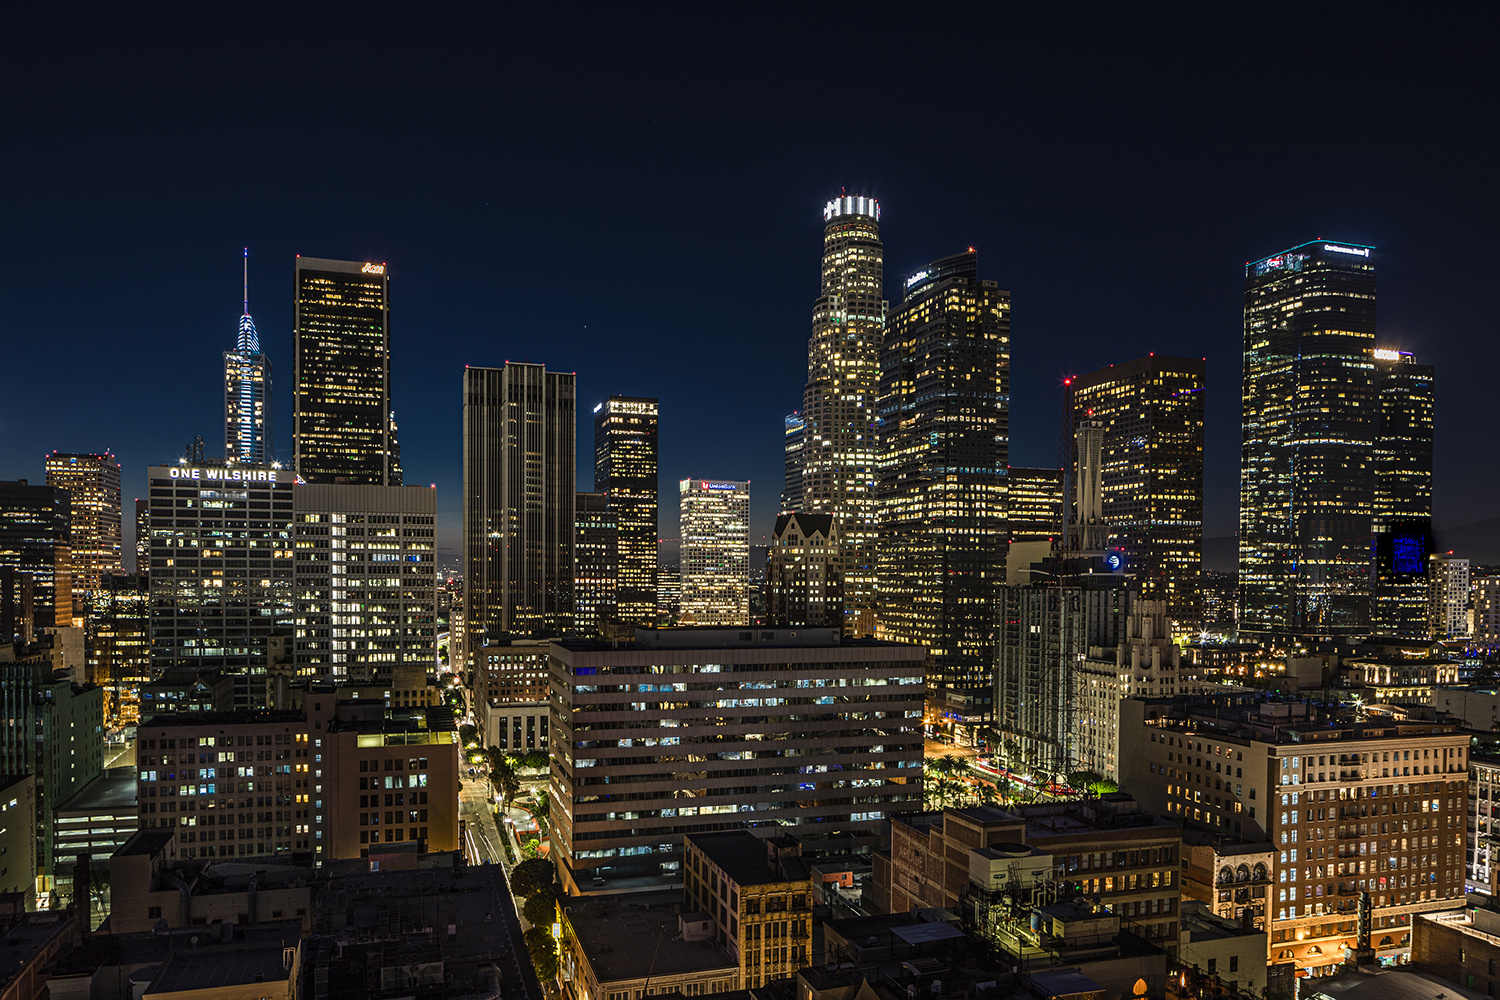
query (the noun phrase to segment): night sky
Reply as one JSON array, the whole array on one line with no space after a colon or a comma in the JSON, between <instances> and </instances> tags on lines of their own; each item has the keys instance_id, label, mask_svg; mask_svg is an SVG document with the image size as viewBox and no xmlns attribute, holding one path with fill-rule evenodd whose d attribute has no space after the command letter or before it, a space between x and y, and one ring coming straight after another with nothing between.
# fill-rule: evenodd
<instances>
[{"instance_id":1,"label":"night sky","mask_svg":"<svg viewBox=\"0 0 1500 1000\"><path fill-rule=\"evenodd\" d=\"M289 457L293 255L388 261L392 278L393 393L408 484L438 484L441 546L457 549L461 483L461 367L527 359L579 375L579 489L592 483L592 405L611 393L661 397L662 535L676 535L675 481L686 476L752 479L752 541L769 532L780 494L782 415L800 406L825 204L842 189L881 199L888 296L895 305L902 275L973 244L984 276L1013 291L1011 464L1056 466L1063 378L1154 351L1208 358L1207 535L1231 534L1237 511L1243 263L1318 237L1377 246L1380 345L1410 350L1438 371L1435 523L1452 528L1500 513L1500 472L1494 459L1497 259L1495 7L1471 22L1381 18L1370 5L1249 5L1152 21L1072 4L1045 22L1005 4L983 17L944 5L684 8L566 5L552 21L519 19L509 4L482 14L415 3L388 9L376 3L328 15L250 5L169 16L139 5L68 23L11 19L0 74L4 132L0 195L0 478L42 479L45 452L113 450L124 466L125 502L144 493L146 465L174 460L196 433L222 454L222 357L238 328L242 246L251 248L251 311L275 368L277 452Z\"/></svg>"}]
</instances>

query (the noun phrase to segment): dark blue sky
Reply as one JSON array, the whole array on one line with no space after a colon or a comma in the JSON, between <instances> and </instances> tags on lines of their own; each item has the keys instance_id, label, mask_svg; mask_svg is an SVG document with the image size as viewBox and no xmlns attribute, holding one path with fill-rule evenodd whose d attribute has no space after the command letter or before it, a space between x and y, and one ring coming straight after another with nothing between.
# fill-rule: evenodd
<instances>
[{"instance_id":1,"label":"dark blue sky","mask_svg":"<svg viewBox=\"0 0 1500 1000\"><path fill-rule=\"evenodd\" d=\"M359 13L163 16L134 7L84 25L18 22L0 78L5 130L0 247L0 478L40 478L46 451L112 449L124 463L126 500L143 492L146 465L175 458L195 433L221 452L221 352L233 344L239 312L240 247L251 247L251 308L277 372L277 448L289 454L293 255L389 261L393 278L393 389L409 483L438 483L442 545L456 544L461 476L460 369L524 359L579 373L579 488L590 484L591 405L611 392L662 398L663 535L675 534L675 480L687 476L752 479L753 537L768 532L781 485L781 416L800 404L825 202L842 187L881 198L889 295L907 271L973 244L983 273L1013 292L1012 465L1056 465L1061 378L1154 351L1208 358L1207 533L1232 533L1237 505L1242 263L1318 236L1378 246L1380 340L1438 366L1436 515L1440 527L1500 514L1500 474L1492 460L1496 250L1494 14L1468 23L1316 16L1272 4L1167 20L1100 19L1075 6L1053 21L908 7L830 7L782 20L772 8L567 8L554 22L370 4Z\"/></svg>"}]
</instances>

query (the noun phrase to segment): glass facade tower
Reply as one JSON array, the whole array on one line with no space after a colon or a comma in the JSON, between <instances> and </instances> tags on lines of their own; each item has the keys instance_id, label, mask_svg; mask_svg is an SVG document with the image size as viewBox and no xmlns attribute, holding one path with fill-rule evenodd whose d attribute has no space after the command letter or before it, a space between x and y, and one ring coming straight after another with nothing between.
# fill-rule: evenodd
<instances>
[{"instance_id":1,"label":"glass facade tower","mask_svg":"<svg viewBox=\"0 0 1500 1000\"><path fill-rule=\"evenodd\" d=\"M622 625L646 627L655 624L657 596L658 500L658 400L651 398L612 396L595 408L595 491L604 495L616 526L617 538L616 593L613 612Z\"/></svg>"},{"instance_id":2,"label":"glass facade tower","mask_svg":"<svg viewBox=\"0 0 1500 1000\"><path fill-rule=\"evenodd\" d=\"M245 253L243 313L240 317L236 349L224 352L226 459L256 464L268 464L274 460L271 432L272 398L271 363L261 351L257 330L248 310L248 249Z\"/></svg>"},{"instance_id":3,"label":"glass facade tower","mask_svg":"<svg viewBox=\"0 0 1500 1000\"><path fill-rule=\"evenodd\" d=\"M990 717L997 592L1005 583L1010 350L1010 293L979 277L976 254L970 251L933 262L907 279L905 300L891 312L880 357L878 409L881 455L877 485L881 511L878 561L880 637L928 648L928 706L964 723L979 724Z\"/></svg>"},{"instance_id":4,"label":"glass facade tower","mask_svg":"<svg viewBox=\"0 0 1500 1000\"><path fill-rule=\"evenodd\" d=\"M389 272L386 264L297 257L294 306L295 376L293 403L294 462L297 473L308 483L387 486L400 484L391 402L389 355Z\"/></svg>"},{"instance_id":5,"label":"glass facade tower","mask_svg":"<svg viewBox=\"0 0 1500 1000\"><path fill-rule=\"evenodd\" d=\"M76 596L99 589L103 577L123 573L121 471L117 459L111 454L67 454L54 452L45 459L47 486L67 491L70 501L70 534L72 590ZM73 610L81 615L81 604Z\"/></svg>"},{"instance_id":6,"label":"glass facade tower","mask_svg":"<svg viewBox=\"0 0 1500 1000\"><path fill-rule=\"evenodd\" d=\"M692 479L679 482L680 516L681 612L684 624L734 626L749 624L749 482Z\"/></svg>"},{"instance_id":7,"label":"glass facade tower","mask_svg":"<svg viewBox=\"0 0 1500 1000\"><path fill-rule=\"evenodd\" d=\"M1240 631L1268 639L1296 635L1342 636L1362 633L1369 625L1372 516L1375 487L1374 441L1378 420L1371 354L1375 346L1376 276L1370 247L1317 240L1246 265L1244 318L1243 417L1239 545Z\"/></svg>"},{"instance_id":8,"label":"glass facade tower","mask_svg":"<svg viewBox=\"0 0 1500 1000\"><path fill-rule=\"evenodd\" d=\"M846 629L855 636L873 633L875 594L875 549L878 515L875 493L876 458L875 401L880 374L880 348L888 308L883 298L883 249L879 234L880 207L875 199L865 196L843 196L825 205L824 248L821 271L821 293L814 306L802 416L802 510L837 516L848 559L845 575Z\"/></svg>"}]
</instances>

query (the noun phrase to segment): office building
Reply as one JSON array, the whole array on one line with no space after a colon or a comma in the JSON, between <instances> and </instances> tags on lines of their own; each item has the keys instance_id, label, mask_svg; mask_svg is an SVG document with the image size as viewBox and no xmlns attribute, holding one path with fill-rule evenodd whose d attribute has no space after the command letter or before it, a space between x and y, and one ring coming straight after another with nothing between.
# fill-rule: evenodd
<instances>
[{"instance_id":1,"label":"office building","mask_svg":"<svg viewBox=\"0 0 1500 1000\"><path fill-rule=\"evenodd\" d=\"M108 859L138 831L137 776L135 767L123 766L104 770L66 801L55 806L52 811L53 837L52 869L55 898L78 899L75 866L85 854L90 856L91 885L98 887L108 881ZM99 920L109 908L96 898L90 901Z\"/></svg>"},{"instance_id":2,"label":"office building","mask_svg":"<svg viewBox=\"0 0 1500 1000\"><path fill-rule=\"evenodd\" d=\"M691 479L679 482L680 513L681 617L685 624L706 625L749 625L749 482Z\"/></svg>"},{"instance_id":3,"label":"office building","mask_svg":"<svg viewBox=\"0 0 1500 1000\"><path fill-rule=\"evenodd\" d=\"M474 683L476 699L482 702L517 703L546 702L549 689L549 641L540 639L514 639L492 638L476 651L477 670Z\"/></svg>"},{"instance_id":4,"label":"office building","mask_svg":"<svg viewBox=\"0 0 1500 1000\"><path fill-rule=\"evenodd\" d=\"M1165 602L1174 630L1196 630L1200 616L1196 604L1202 561L1204 402L1205 360L1152 355L1074 378L1071 385L1075 422L1100 424L1103 431L1100 466L1102 517L1107 526L1107 546L1121 556L1143 599Z\"/></svg>"},{"instance_id":5,"label":"office building","mask_svg":"<svg viewBox=\"0 0 1500 1000\"><path fill-rule=\"evenodd\" d=\"M435 543L436 489L428 487L297 484L293 490L294 604L292 619L296 671L300 676L341 682L353 677L390 685L398 675L416 674L424 687L426 675L436 671L436 592Z\"/></svg>"},{"instance_id":6,"label":"office building","mask_svg":"<svg viewBox=\"0 0 1500 1000\"><path fill-rule=\"evenodd\" d=\"M552 850L566 891L575 895L599 878L681 872L683 835L741 828L747 822L796 826L799 833L875 834L889 816L921 809L923 658L922 648L868 639L841 640L840 629L781 629L693 628L637 631L635 642L604 649L584 640L561 639L552 646ZM629 781L632 800L621 804L609 790ZM619 700L628 688L634 701Z\"/></svg>"},{"instance_id":7,"label":"office building","mask_svg":"<svg viewBox=\"0 0 1500 1000\"><path fill-rule=\"evenodd\" d=\"M1027 584L1035 578L1035 565L1049 557L1063 535L1063 479L1061 470L1011 467L1007 474L1007 512L1006 523L1008 535L1005 583L1009 585Z\"/></svg>"},{"instance_id":8,"label":"office building","mask_svg":"<svg viewBox=\"0 0 1500 1000\"><path fill-rule=\"evenodd\" d=\"M990 719L996 596L1007 575L1006 480L1009 434L1010 294L978 276L977 255L971 251L936 260L906 279L904 300L889 316L881 351L878 408L881 454L876 488L880 515L878 554L878 627L880 636L928 648L928 708L978 725Z\"/></svg>"},{"instance_id":9,"label":"office building","mask_svg":"<svg viewBox=\"0 0 1500 1000\"><path fill-rule=\"evenodd\" d=\"M1373 439L1378 423L1378 403L1372 388L1376 282L1371 247L1317 240L1246 265L1242 450L1239 549L1239 631L1278 641L1299 634L1341 636L1363 633L1369 626L1371 524L1375 470Z\"/></svg>"},{"instance_id":10,"label":"office building","mask_svg":"<svg viewBox=\"0 0 1500 1000\"><path fill-rule=\"evenodd\" d=\"M86 602L85 627L87 638L88 676L104 693L104 717L106 726L112 728L133 725L138 721L141 687L151 681L151 623L149 582L144 576L110 575L102 578L99 587L90 594Z\"/></svg>"},{"instance_id":11,"label":"office building","mask_svg":"<svg viewBox=\"0 0 1500 1000\"><path fill-rule=\"evenodd\" d=\"M269 358L262 353L257 330L248 309L248 247L244 254L243 308L235 349L224 351L225 401L225 455L228 460L260 465L269 464L275 459L272 429L273 402L272 391L272 370Z\"/></svg>"},{"instance_id":12,"label":"office building","mask_svg":"<svg viewBox=\"0 0 1500 1000\"><path fill-rule=\"evenodd\" d=\"M1496 811L1500 806L1500 756L1475 750L1469 757L1468 815L1466 825L1465 856L1465 891L1494 895L1500 874L1500 851L1496 839L1500 832L1500 818ZM1500 723L1500 710L1491 717Z\"/></svg>"},{"instance_id":13,"label":"office building","mask_svg":"<svg viewBox=\"0 0 1500 1000\"><path fill-rule=\"evenodd\" d=\"M716 946L707 914L684 913L682 893L676 889L631 892L628 897L601 896L569 900L559 913L563 964L569 969L579 997L621 999L652 995L725 997L740 986L740 968L727 951ZM627 922L620 917L626 906L631 916Z\"/></svg>"},{"instance_id":14,"label":"office building","mask_svg":"<svg viewBox=\"0 0 1500 1000\"><path fill-rule=\"evenodd\" d=\"M392 486L395 453L390 380L390 292L388 267L383 263L352 262L297 256L294 307L295 379L293 394L293 441L295 470L308 483Z\"/></svg>"},{"instance_id":15,"label":"office building","mask_svg":"<svg viewBox=\"0 0 1500 1000\"><path fill-rule=\"evenodd\" d=\"M614 515L618 531L617 613L620 623L625 627L648 626L655 624L658 528L658 401L653 398L611 396L595 408L595 492L605 496L609 512Z\"/></svg>"},{"instance_id":16,"label":"office building","mask_svg":"<svg viewBox=\"0 0 1500 1000\"><path fill-rule=\"evenodd\" d=\"M112 454L67 454L52 452L45 460L47 486L67 491L70 501L70 557L72 569L72 587L75 601L98 587L103 576L122 573L122 519L120 465Z\"/></svg>"},{"instance_id":17,"label":"office building","mask_svg":"<svg viewBox=\"0 0 1500 1000\"><path fill-rule=\"evenodd\" d=\"M1500 574L1473 577L1471 585L1472 610L1470 616L1472 641L1474 645L1489 649L1500 649Z\"/></svg>"},{"instance_id":18,"label":"office building","mask_svg":"<svg viewBox=\"0 0 1500 1000\"><path fill-rule=\"evenodd\" d=\"M0 775L0 860L0 896L18 893L33 900L36 888L37 861L36 778L32 773Z\"/></svg>"},{"instance_id":19,"label":"office building","mask_svg":"<svg viewBox=\"0 0 1500 1000\"><path fill-rule=\"evenodd\" d=\"M807 380L802 406L802 510L838 517L850 560L845 570L845 600L848 629L852 635L873 634L875 623L876 561L875 546L879 514L875 488L878 447L875 417L886 306L883 296L883 250L879 233L880 208L874 197L841 196L826 205L820 294L814 305Z\"/></svg>"},{"instance_id":20,"label":"office building","mask_svg":"<svg viewBox=\"0 0 1500 1000\"><path fill-rule=\"evenodd\" d=\"M507 363L501 368L466 367L464 374L464 515L465 647L471 663L486 634L555 635L571 629L574 615L575 375L547 371L543 365Z\"/></svg>"},{"instance_id":21,"label":"office building","mask_svg":"<svg viewBox=\"0 0 1500 1000\"><path fill-rule=\"evenodd\" d=\"M1431 637L1441 640L1467 637L1470 633L1469 608L1471 584L1469 560L1456 557L1450 552L1432 554L1428 574L1428 626Z\"/></svg>"},{"instance_id":22,"label":"office building","mask_svg":"<svg viewBox=\"0 0 1500 1000\"><path fill-rule=\"evenodd\" d=\"M35 776L35 810L36 876L41 877L39 888L50 892L54 838L52 811L89 783L102 770L103 730L103 693L98 687L77 685L58 667L57 651L42 644L29 648L0 643L0 774Z\"/></svg>"},{"instance_id":23,"label":"office building","mask_svg":"<svg viewBox=\"0 0 1500 1000\"><path fill-rule=\"evenodd\" d=\"M23 593L28 595L32 610L32 621L24 627L35 632L44 628L71 625L74 617L71 548L71 497L67 491L48 485L31 485L25 479L14 481L0 481L0 571L11 571L10 589L16 596L7 604L16 634L24 630L13 609L20 604Z\"/></svg>"},{"instance_id":24,"label":"office building","mask_svg":"<svg viewBox=\"0 0 1500 1000\"><path fill-rule=\"evenodd\" d=\"M607 497L601 492L575 494L575 513L576 533L574 543L575 570L574 575L575 610L574 627L580 634L604 637L610 635L621 619L618 609L618 592L621 569L619 513L611 508ZM651 547L654 561L655 541Z\"/></svg>"},{"instance_id":25,"label":"office building","mask_svg":"<svg viewBox=\"0 0 1500 1000\"><path fill-rule=\"evenodd\" d=\"M682 592L681 575L679 564L660 566L658 578L658 620L667 624L675 624L680 616Z\"/></svg>"},{"instance_id":26,"label":"office building","mask_svg":"<svg viewBox=\"0 0 1500 1000\"><path fill-rule=\"evenodd\" d=\"M185 462L175 466L153 466L148 469L150 500L150 585L152 624L152 668L157 673L175 665L223 672L236 677L236 706L245 710L265 705L264 685L271 652L270 637L290 628L294 600L294 472L269 467Z\"/></svg>"},{"instance_id":27,"label":"office building","mask_svg":"<svg viewBox=\"0 0 1500 1000\"><path fill-rule=\"evenodd\" d=\"M768 555L766 578L767 624L773 627L822 626L841 628L844 622L843 591L844 549L836 517L825 515L791 512L780 515L776 522Z\"/></svg>"},{"instance_id":28,"label":"office building","mask_svg":"<svg viewBox=\"0 0 1500 1000\"><path fill-rule=\"evenodd\" d=\"M134 540L135 560L133 571L136 575L146 575L149 571L150 524L149 517L150 506L148 498L135 498L135 536Z\"/></svg>"},{"instance_id":29,"label":"office building","mask_svg":"<svg viewBox=\"0 0 1500 1000\"><path fill-rule=\"evenodd\" d=\"M1372 553L1370 631L1377 635L1416 639L1429 637L1429 618L1434 405L1434 369L1430 366L1417 364L1410 352L1378 349L1371 352L1373 367L1371 385L1375 399L1377 424L1373 438Z\"/></svg>"},{"instance_id":30,"label":"office building","mask_svg":"<svg viewBox=\"0 0 1500 1000\"><path fill-rule=\"evenodd\" d=\"M1324 717L1305 703L1267 701L1258 693L1170 700L1126 700L1120 705L1121 786L1131 788L1144 805L1192 828L1250 843L1270 842L1274 896L1267 904L1271 963L1290 962L1314 975L1332 974L1358 945L1363 924L1378 960L1400 962L1410 951L1411 923L1418 913L1461 905L1464 897L1464 830L1469 777L1469 735L1451 725L1380 720L1353 722Z\"/></svg>"},{"instance_id":31,"label":"office building","mask_svg":"<svg viewBox=\"0 0 1500 1000\"><path fill-rule=\"evenodd\" d=\"M807 864L800 858L800 844L792 837L761 839L746 831L689 834L684 837L684 911L709 917L709 938L725 950L739 967L740 985L749 990L791 977L810 964L813 923L813 886Z\"/></svg>"},{"instance_id":32,"label":"office building","mask_svg":"<svg viewBox=\"0 0 1500 1000\"><path fill-rule=\"evenodd\" d=\"M801 509L803 502L803 452L806 423L799 410L784 417L784 480L780 513L785 514Z\"/></svg>"}]
</instances>

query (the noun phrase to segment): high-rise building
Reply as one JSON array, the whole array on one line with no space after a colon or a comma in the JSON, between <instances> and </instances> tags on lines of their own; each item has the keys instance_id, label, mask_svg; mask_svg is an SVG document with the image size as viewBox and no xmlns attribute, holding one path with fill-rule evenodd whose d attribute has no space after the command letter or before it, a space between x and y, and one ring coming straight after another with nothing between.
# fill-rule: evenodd
<instances>
[{"instance_id":1,"label":"high-rise building","mask_svg":"<svg viewBox=\"0 0 1500 1000\"><path fill-rule=\"evenodd\" d=\"M1486 576L1475 578L1472 582L1472 592L1471 633L1474 644L1491 649L1500 649L1500 576Z\"/></svg>"},{"instance_id":2,"label":"high-rise building","mask_svg":"<svg viewBox=\"0 0 1500 1000\"><path fill-rule=\"evenodd\" d=\"M1373 437L1372 552L1370 628L1375 634L1416 639L1429 637L1429 565L1432 546L1431 529L1434 409L1434 368L1416 363L1410 352L1378 349L1371 352L1376 425Z\"/></svg>"},{"instance_id":3,"label":"high-rise building","mask_svg":"<svg viewBox=\"0 0 1500 1000\"><path fill-rule=\"evenodd\" d=\"M1369 624L1371 522L1375 471L1373 440L1379 405L1372 386L1376 281L1371 247L1317 240L1245 265L1243 417L1239 550L1239 629L1249 635L1280 638L1299 634L1341 636L1363 633Z\"/></svg>"},{"instance_id":4,"label":"high-rise building","mask_svg":"<svg viewBox=\"0 0 1500 1000\"><path fill-rule=\"evenodd\" d=\"M436 669L436 595L435 540L436 490L429 487L402 487L299 484L293 489L294 597L294 660L300 676L340 682L356 678L390 685L398 675L424 678Z\"/></svg>"},{"instance_id":5,"label":"high-rise building","mask_svg":"<svg viewBox=\"0 0 1500 1000\"><path fill-rule=\"evenodd\" d=\"M881 453L876 491L880 503L878 628L881 637L921 645L929 650L927 673L929 708L977 725L991 715L996 597L1006 578L1006 480L1009 432L1010 294L979 275L973 250L932 262L906 279L904 301L889 314L880 359L878 413Z\"/></svg>"},{"instance_id":6,"label":"high-rise building","mask_svg":"<svg viewBox=\"0 0 1500 1000\"><path fill-rule=\"evenodd\" d=\"M1428 574L1429 584L1429 629L1432 637L1440 640L1464 637L1470 634L1469 610L1470 592L1470 560L1459 558L1450 553L1432 555Z\"/></svg>"},{"instance_id":7,"label":"high-rise building","mask_svg":"<svg viewBox=\"0 0 1500 1000\"><path fill-rule=\"evenodd\" d=\"M574 614L575 374L548 372L543 365L508 362L501 368L466 367L464 374L464 514L465 646L470 668L486 634L557 635L571 628Z\"/></svg>"},{"instance_id":8,"label":"high-rise building","mask_svg":"<svg viewBox=\"0 0 1500 1000\"><path fill-rule=\"evenodd\" d=\"M397 449L394 442L390 382L389 272L386 264L297 257L294 306L295 380L293 395L293 441L295 470L308 483L393 486Z\"/></svg>"},{"instance_id":9,"label":"high-rise building","mask_svg":"<svg viewBox=\"0 0 1500 1000\"><path fill-rule=\"evenodd\" d=\"M70 499L70 553L73 594L78 597L97 588L102 576L122 573L122 513L120 467L113 454L67 454L52 452L45 460L47 485L56 489L66 490Z\"/></svg>"},{"instance_id":10,"label":"high-rise building","mask_svg":"<svg viewBox=\"0 0 1500 1000\"><path fill-rule=\"evenodd\" d=\"M817 626L842 628L844 621L842 575L846 559L836 517L825 515L791 512L780 515L776 522L768 555L766 578L767 624L773 627L796 627Z\"/></svg>"},{"instance_id":11,"label":"high-rise building","mask_svg":"<svg viewBox=\"0 0 1500 1000\"><path fill-rule=\"evenodd\" d=\"M611 510L606 495L597 492L575 494L575 513L576 533L574 542L575 564L574 582L575 604L574 628L581 634L591 636L607 636L620 621L617 606L620 569L620 543L619 512ZM655 545L652 541L653 562Z\"/></svg>"},{"instance_id":12,"label":"high-rise building","mask_svg":"<svg viewBox=\"0 0 1500 1000\"><path fill-rule=\"evenodd\" d=\"M180 667L223 671L236 677L236 708L246 709L264 707L264 680L271 655L271 638L291 628L294 574L294 472L259 466L185 462L175 466L153 466L148 469L150 493L150 576L153 672Z\"/></svg>"},{"instance_id":13,"label":"high-rise building","mask_svg":"<svg viewBox=\"0 0 1500 1000\"><path fill-rule=\"evenodd\" d=\"M1107 526L1107 545L1120 554L1143 599L1165 602L1169 621L1179 629L1196 629L1199 617L1196 600L1202 561L1204 402L1204 360L1151 355L1078 377L1071 382L1075 421L1099 423L1103 429L1100 475L1103 519Z\"/></svg>"},{"instance_id":14,"label":"high-rise building","mask_svg":"<svg viewBox=\"0 0 1500 1000\"><path fill-rule=\"evenodd\" d=\"M617 524L618 565L615 603L619 621L626 626L649 626L655 623L658 531L658 401L653 398L612 396L595 407L595 492L604 495Z\"/></svg>"},{"instance_id":15,"label":"high-rise building","mask_svg":"<svg viewBox=\"0 0 1500 1000\"><path fill-rule=\"evenodd\" d=\"M699 625L743 626L749 624L749 482L690 479L679 482L680 516L681 613L685 623Z\"/></svg>"},{"instance_id":16,"label":"high-rise building","mask_svg":"<svg viewBox=\"0 0 1500 1000\"><path fill-rule=\"evenodd\" d=\"M139 720L140 688L151 681L149 583L146 577L135 575L104 576L99 587L90 593L86 603L85 623L89 677L104 693L104 718L106 726L115 727L135 724Z\"/></svg>"},{"instance_id":17,"label":"high-rise building","mask_svg":"<svg viewBox=\"0 0 1500 1000\"><path fill-rule=\"evenodd\" d=\"M791 513L802 508L803 500L803 450L806 424L799 410L784 417L784 483L781 499L781 514Z\"/></svg>"},{"instance_id":18,"label":"high-rise building","mask_svg":"<svg viewBox=\"0 0 1500 1000\"><path fill-rule=\"evenodd\" d=\"M846 623L851 635L872 634L875 625L876 541L879 513L875 490L878 449L875 408L880 372L880 353L887 308L883 295L883 249L879 234L880 207L874 197L841 196L826 205L820 295L814 305L807 380L803 398L802 509L812 513L832 514L839 519L848 554L845 582Z\"/></svg>"},{"instance_id":19,"label":"high-rise building","mask_svg":"<svg viewBox=\"0 0 1500 1000\"><path fill-rule=\"evenodd\" d=\"M1036 574L1033 567L1048 557L1061 537L1063 528L1063 477L1060 469L1043 469L1010 467L1007 476L1007 518L1008 544L1005 581L1007 585L1020 585L1032 582Z\"/></svg>"},{"instance_id":20,"label":"high-rise building","mask_svg":"<svg viewBox=\"0 0 1500 1000\"><path fill-rule=\"evenodd\" d=\"M680 871L683 835L763 823L798 827L807 832L877 834L891 815L921 809L923 649L869 639L843 640L838 629L681 628L637 631L635 641L608 647L582 639L563 639L551 645L552 853L567 892L590 891L593 879ZM618 710L620 695L600 689L605 674L610 684L627 686L638 704L630 711ZM629 777L632 798L627 813L605 797ZM684 682L692 693L689 699L674 690Z\"/></svg>"},{"instance_id":21,"label":"high-rise building","mask_svg":"<svg viewBox=\"0 0 1500 1000\"><path fill-rule=\"evenodd\" d=\"M234 461L268 465L275 458L272 431L272 370L269 358L262 353L256 327L248 309L248 247L244 253L243 311L239 323L236 348L224 352L225 396L225 457Z\"/></svg>"},{"instance_id":22,"label":"high-rise building","mask_svg":"<svg viewBox=\"0 0 1500 1000\"><path fill-rule=\"evenodd\" d=\"M34 630L71 625L73 620L71 540L71 499L68 491L49 485L31 485L25 479L14 481L0 481L0 571L11 571L14 591L30 594Z\"/></svg>"},{"instance_id":23,"label":"high-rise building","mask_svg":"<svg viewBox=\"0 0 1500 1000\"><path fill-rule=\"evenodd\" d=\"M134 541L135 561L133 572L137 575L145 575L149 573L150 555L150 507L148 498L135 498L135 537Z\"/></svg>"}]
</instances>

